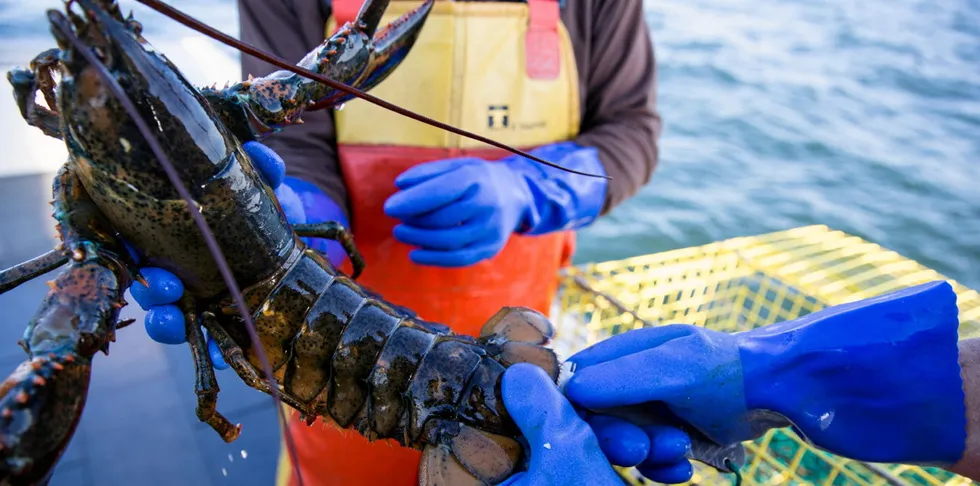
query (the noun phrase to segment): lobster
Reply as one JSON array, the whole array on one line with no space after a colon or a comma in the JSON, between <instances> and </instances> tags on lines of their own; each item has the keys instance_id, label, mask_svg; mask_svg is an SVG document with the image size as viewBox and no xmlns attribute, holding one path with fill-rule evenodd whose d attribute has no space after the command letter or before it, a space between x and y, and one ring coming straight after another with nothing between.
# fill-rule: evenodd
<instances>
[{"instance_id":1,"label":"lobster","mask_svg":"<svg viewBox=\"0 0 980 486\"><path fill-rule=\"evenodd\" d=\"M303 111L335 106L356 96L384 105L365 92L383 81L408 54L433 4L430 0L378 31L387 0L367 0L357 16L292 67L271 59L285 69L222 88L197 88L142 36L141 23L122 14L115 0L67 0L64 11L46 12L58 47L38 54L27 69L17 68L7 74L25 122L64 142L70 155L53 180L53 206L59 245L47 253L0 273L0 293L63 266L20 341L29 357L0 386L0 485L46 484L73 435L85 403L93 360L130 321L118 322L126 288L141 278L139 265L160 266L181 277L186 289L179 305L187 320L186 335L195 365L196 415L228 443L235 440L242 430L217 411L218 387L203 332L213 337L226 361L246 384L265 393L299 412L310 423L319 416L374 440L387 439L422 451L421 484L494 484L521 468L523 454L519 433L500 400L500 376L509 365L521 362L541 366L557 384L560 363L548 344L555 331L544 315L528 308L506 307L485 323L478 337L456 334L443 324L428 321L355 283L364 264L349 232L336 222L290 225L272 190L241 146L300 122ZM344 274L302 241L303 236L339 240L354 263L352 275ZM160 2L140 1L195 26L192 20ZM553 165L509 146L513 152Z\"/></svg>"}]
</instances>

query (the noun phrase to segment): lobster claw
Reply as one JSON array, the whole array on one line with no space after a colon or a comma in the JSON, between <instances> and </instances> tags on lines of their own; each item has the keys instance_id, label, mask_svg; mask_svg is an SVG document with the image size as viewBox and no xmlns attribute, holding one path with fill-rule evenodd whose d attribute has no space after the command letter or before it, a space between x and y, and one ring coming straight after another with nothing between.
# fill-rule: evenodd
<instances>
[{"instance_id":1,"label":"lobster claw","mask_svg":"<svg viewBox=\"0 0 980 486\"><path fill-rule=\"evenodd\" d=\"M324 60L330 60L324 72L328 77L363 91L368 91L384 80L400 63L412 48L433 5L434 0L426 0L418 7L396 19L375 34L390 0L365 0L355 20L344 25L325 43L330 50ZM330 89L326 96L317 101L311 109L337 106L355 97L341 90Z\"/></svg>"},{"instance_id":2,"label":"lobster claw","mask_svg":"<svg viewBox=\"0 0 980 486\"><path fill-rule=\"evenodd\" d=\"M432 8L435 0L424 0L421 5L396 19L378 32L378 27L390 0L365 0L355 20L344 24L336 32L299 61L298 66L335 81L329 85L286 70L276 71L260 78L249 76L249 80L221 89L213 87L200 90L211 106L224 115L225 123L241 141L258 140L287 126L301 123L302 112L334 107L349 101L356 96L335 87L337 83L366 92L378 85L393 72L413 47Z\"/></svg>"}]
</instances>

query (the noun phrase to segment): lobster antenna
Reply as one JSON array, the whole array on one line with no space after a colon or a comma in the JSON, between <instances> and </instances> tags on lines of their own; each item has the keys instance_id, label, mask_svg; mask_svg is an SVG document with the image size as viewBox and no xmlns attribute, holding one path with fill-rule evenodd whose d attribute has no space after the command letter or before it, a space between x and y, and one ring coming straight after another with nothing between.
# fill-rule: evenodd
<instances>
[{"instance_id":1,"label":"lobster antenna","mask_svg":"<svg viewBox=\"0 0 980 486\"><path fill-rule=\"evenodd\" d=\"M136 124L175 187L187 204L189 212L202 233L209 249L215 259L224 280L235 299L239 311L245 323L251 339L256 348L270 387L280 422L285 431L290 457L301 486L302 480L295 450L281 405L278 388L262 345L256 333L251 317L240 290L208 224L197 210L198 206L178 176L175 169L147 124L131 101L106 67L72 31L65 16L58 11L50 10L48 16L50 22L75 48L95 70L106 85Z\"/></svg>"},{"instance_id":2,"label":"lobster antenna","mask_svg":"<svg viewBox=\"0 0 980 486\"><path fill-rule=\"evenodd\" d=\"M527 158L554 168L584 176L611 179L610 176L589 173L567 168L502 143L410 111L355 88L343 84L311 71L299 67L271 54L267 53L218 31L211 27L158 0L135 0L184 25L238 50L249 54L281 68L319 82L420 122L428 124L465 137L473 139Z\"/></svg>"}]
</instances>

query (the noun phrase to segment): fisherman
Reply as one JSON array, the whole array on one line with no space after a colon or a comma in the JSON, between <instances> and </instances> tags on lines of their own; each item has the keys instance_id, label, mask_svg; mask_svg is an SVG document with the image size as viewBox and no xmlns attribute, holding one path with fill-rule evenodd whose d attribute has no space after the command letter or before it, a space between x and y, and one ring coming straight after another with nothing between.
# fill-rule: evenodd
<instances>
[{"instance_id":1,"label":"fisherman","mask_svg":"<svg viewBox=\"0 0 980 486\"><path fill-rule=\"evenodd\" d=\"M657 162L661 123L656 108L656 75L654 51L641 0L530 0L473 2L437 1L408 57L371 93L392 103L507 144L528 149L535 155L573 170L610 176L611 180L573 174L548 167L356 100L337 110L304 113L304 122L249 147L254 155L274 151L285 163L286 176L277 192L291 223L335 220L350 228L368 266L358 281L391 302L411 309L427 320L446 324L459 333L476 335L483 324L503 306L527 306L548 315L557 291L559 269L568 264L574 251L574 233L635 194L649 180ZM306 485L335 484L414 485L421 453L316 424L308 426L294 415L289 423ZM354 19L363 0L239 0L242 41L286 59L298 61L344 23ZM173 275L159 269L144 270L151 289L135 284L132 293L148 312L145 326L153 339L172 344L183 343L183 318L170 298L183 289ZM266 75L278 68L243 54L243 77ZM310 240L339 267L349 264L336 242ZM390 19L420 5L418 0L395 0L386 10ZM279 484L296 484L284 452ZM226 367L213 342L208 342L216 368Z\"/></svg>"}]
</instances>

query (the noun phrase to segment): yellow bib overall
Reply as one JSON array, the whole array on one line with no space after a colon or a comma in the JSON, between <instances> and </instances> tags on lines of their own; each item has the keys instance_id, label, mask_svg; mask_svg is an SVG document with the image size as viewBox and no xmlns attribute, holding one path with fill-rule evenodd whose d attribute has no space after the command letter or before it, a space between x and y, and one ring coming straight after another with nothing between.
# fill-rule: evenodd
<instances>
[{"instance_id":1,"label":"yellow bib overall","mask_svg":"<svg viewBox=\"0 0 980 486\"><path fill-rule=\"evenodd\" d=\"M398 175L416 164L469 155L494 160L511 154L416 121L356 98L335 112L338 154L351 201L351 224L355 242L368 264L358 281L387 300L414 310L421 318L449 325L455 332L476 335L483 323L503 306L524 305L548 314L557 289L557 271L569 262L574 249L574 232L562 232L539 236L513 236L498 256L465 268L440 268L417 265L409 260L410 247L394 239L392 231L397 222L383 213L384 202L397 191L394 181ZM437 0L411 52L388 78L371 91L375 96L426 116L526 150L575 137L580 127L579 82L570 38L560 20L558 0L530 0L526 3L496 2L459 2ZM288 426L295 442L304 485L416 485L420 452L383 441L369 442L354 431L342 431L320 420L307 427L294 413ZM333 15L326 28L327 35L355 17L363 0L333 0ZM382 25L418 6L419 0L392 0ZM297 484L284 447L279 468L279 486Z\"/></svg>"}]
</instances>

